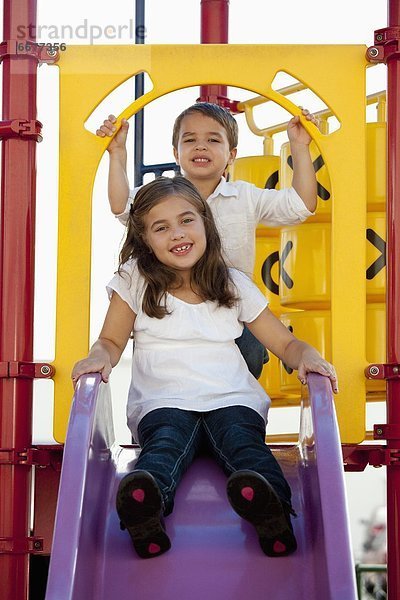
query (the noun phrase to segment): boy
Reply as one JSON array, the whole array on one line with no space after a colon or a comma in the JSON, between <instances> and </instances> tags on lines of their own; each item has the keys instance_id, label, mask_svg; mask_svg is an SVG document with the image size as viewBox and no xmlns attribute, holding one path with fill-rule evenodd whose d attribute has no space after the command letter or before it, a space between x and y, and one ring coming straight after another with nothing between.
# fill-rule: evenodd
<instances>
[{"instance_id":1,"label":"boy","mask_svg":"<svg viewBox=\"0 0 400 600\"><path fill-rule=\"evenodd\" d=\"M227 167L233 163L237 153L238 127L235 119L226 109L210 103L198 103L183 111L176 119L173 132L173 153L184 177L193 183L210 206L222 239L224 255L228 264L242 271L251 277L253 272L255 256L255 231L259 223L270 226L278 226L301 223L314 212L317 202L317 183L309 149L311 138L301 124L299 115L289 121L287 131L290 143L293 162L293 180L291 188L280 190L260 189L244 181L227 182L224 177ZM126 139L129 126L127 120L122 120L120 130L116 132L116 118L112 114L95 133L101 137L114 136L108 147L110 157L108 191L111 210L125 225L137 190L130 191L126 170ZM246 328L237 343L250 371L257 379L260 375L266 356L265 350ZM317 124L315 117L303 108L302 113L307 120Z\"/></svg>"}]
</instances>

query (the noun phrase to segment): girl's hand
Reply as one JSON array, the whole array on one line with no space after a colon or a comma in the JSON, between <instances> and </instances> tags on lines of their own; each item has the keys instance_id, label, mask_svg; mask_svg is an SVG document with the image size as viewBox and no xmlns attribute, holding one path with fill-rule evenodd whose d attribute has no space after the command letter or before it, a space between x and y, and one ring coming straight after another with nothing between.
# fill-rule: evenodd
<instances>
[{"instance_id":1,"label":"girl's hand","mask_svg":"<svg viewBox=\"0 0 400 600\"><path fill-rule=\"evenodd\" d=\"M96 130L96 134L100 137L110 137L114 136L107 149L111 153L122 150L126 150L126 143L127 135L129 128L129 124L126 119L122 119L120 128L117 133L115 133L117 128L115 124L117 120L114 115L110 114L108 119L104 120L103 124Z\"/></svg>"},{"instance_id":2,"label":"girl's hand","mask_svg":"<svg viewBox=\"0 0 400 600\"><path fill-rule=\"evenodd\" d=\"M303 353L298 368L298 378L304 386L307 382L307 373L312 372L318 373L327 377L329 377L333 392L338 394L338 385L336 372L334 367L328 362L314 349L307 348Z\"/></svg>"},{"instance_id":3,"label":"girl's hand","mask_svg":"<svg viewBox=\"0 0 400 600\"><path fill-rule=\"evenodd\" d=\"M296 143L305 145L309 145L311 141L311 137L301 123L300 116L297 115L290 120L287 127L287 132L290 143ZM302 114L307 120L311 122L317 127L319 126L319 119L317 118L311 113L306 109L298 107L302 109Z\"/></svg>"},{"instance_id":4,"label":"girl's hand","mask_svg":"<svg viewBox=\"0 0 400 600\"><path fill-rule=\"evenodd\" d=\"M82 374L97 372L101 373L102 379L107 384L112 368L111 363L107 358L95 356L88 356L88 357L76 363L73 369L71 376L74 388L75 388L78 379Z\"/></svg>"}]
</instances>

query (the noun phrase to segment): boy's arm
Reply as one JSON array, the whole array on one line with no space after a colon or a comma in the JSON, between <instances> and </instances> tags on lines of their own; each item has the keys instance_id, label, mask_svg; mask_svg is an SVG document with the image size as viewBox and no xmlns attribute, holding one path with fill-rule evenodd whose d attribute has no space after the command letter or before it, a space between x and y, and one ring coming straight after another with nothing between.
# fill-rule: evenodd
<instances>
[{"instance_id":1,"label":"boy's arm","mask_svg":"<svg viewBox=\"0 0 400 600\"><path fill-rule=\"evenodd\" d=\"M108 187L108 195L111 211L116 215L123 213L125 211L129 195L129 184L126 171L127 169L127 155L126 150L123 152L109 152L109 164Z\"/></svg>"},{"instance_id":2,"label":"boy's arm","mask_svg":"<svg viewBox=\"0 0 400 600\"><path fill-rule=\"evenodd\" d=\"M289 121L287 131L289 139L293 164L293 175L292 186L301 198L309 211L314 212L317 205L317 183L314 168L309 150L309 145L311 141L311 137L301 124L299 116L295 116ZM318 120L307 109L302 109L303 116L308 120L318 126Z\"/></svg>"},{"instance_id":3,"label":"boy's arm","mask_svg":"<svg viewBox=\"0 0 400 600\"><path fill-rule=\"evenodd\" d=\"M114 136L107 149L109 153L109 161L108 194L111 211L116 215L124 213L129 195L129 182L127 176L127 159L126 142L129 125L128 121L124 118L121 122L121 128L116 133L116 119L114 115L109 115L108 119L106 119L96 133L99 137L110 137Z\"/></svg>"}]
</instances>

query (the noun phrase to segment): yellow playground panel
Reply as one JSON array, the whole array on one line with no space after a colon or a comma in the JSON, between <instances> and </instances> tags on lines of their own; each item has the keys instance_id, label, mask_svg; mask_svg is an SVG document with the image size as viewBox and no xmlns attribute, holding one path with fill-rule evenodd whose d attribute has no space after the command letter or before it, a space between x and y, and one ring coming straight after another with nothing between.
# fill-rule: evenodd
<instances>
[{"instance_id":1,"label":"yellow playground panel","mask_svg":"<svg viewBox=\"0 0 400 600\"><path fill-rule=\"evenodd\" d=\"M59 219L56 344L55 407L54 436L59 441L64 441L72 394L70 373L73 363L87 352L89 343L91 235L91 212L92 190L98 165L108 143L85 130L84 124L97 105L114 89L137 73L146 72L154 85L151 90L128 106L120 117L129 118L148 103L164 95L182 88L208 84L222 84L242 88L276 102L292 114L299 114L300 108L270 86L277 72L283 71L296 78L320 97L339 120L340 128L327 136L305 123L314 139L315 151L322 155L329 172L329 189L335 201L319 210L306 224L274 233L261 227L257 240L259 255L255 280L265 289L260 273L263 266L274 285L279 281L277 254L281 246L281 259L290 287L280 281L281 294L270 297L272 309L302 337L317 345L335 365L340 377L340 394L335 398L343 443L357 443L365 438L365 407L366 389L364 369L376 351L366 343L366 315L375 328L381 326L384 309L381 291L370 286L368 294L377 310L366 310L366 282L365 278L367 211L366 161L365 90L366 47L357 45L332 46L258 45L150 45L143 46L69 46L58 62L60 73L60 150ZM294 375L286 372L271 360L265 383L273 397L299 398L299 387ZM383 207L371 204L370 227L381 228ZM268 159L271 172L281 169L281 183L289 174L283 172L278 157L260 157L261 162ZM282 244L286 244L286 257L282 261ZM252 178L261 170L255 166ZM269 263L265 267L265 257L271 256Z\"/></svg>"},{"instance_id":2,"label":"yellow playground panel","mask_svg":"<svg viewBox=\"0 0 400 600\"><path fill-rule=\"evenodd\" d=\"M314 217L309 219L302 227L286 227L271 229L261 226L257 230L257 259L254 278L269 299L271 309L280 320L301 338L306 339L320 350L326 358L331 359L330 269L332 191L327 167L323 161L318 148L313 141L309 148L316 171L318 186L318 208ZM367 174L366 284L366 358L369 363L380 363L385 361L385 288L386 282L385 257L386 216L384 211L386 187L386 124L382 121L366 124ZM274 187L274 181L280 188L290 186L292 177L290 148L288 142L281 147L280 156L266 155L237 159L231 173L232 178L251 181L260 187ZM298 403L301 392L300 385L295 373L272 356L271 363L265 366L261 380L276 404ZM366 380L367 400L381 400L385 398L386 387L384 381ZM250 125L253 133L265 137L282 128L281 124L264 131L255 127L250 116ZM381 92L368 98L369 103L377 103L379 119L380 105L385 99ZM249 109L256 99L251 99L243 103ZM279 179L276 178L277 160L279 164ZM291 92L288 87L281 91Z\"/></svg>"}]
</instances>

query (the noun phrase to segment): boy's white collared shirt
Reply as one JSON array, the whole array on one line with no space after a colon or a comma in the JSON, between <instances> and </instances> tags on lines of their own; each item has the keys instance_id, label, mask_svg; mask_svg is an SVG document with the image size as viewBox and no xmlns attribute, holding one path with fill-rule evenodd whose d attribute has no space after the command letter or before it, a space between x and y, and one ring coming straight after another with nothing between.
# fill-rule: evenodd
<instances>
[{"instance_id":1,"label":"boy's white collared shirt","mask_svg":"<svg viewBox=\"0 0 400 600\"><path fill-rule=\"evenodd\" d=\"M244 181L227 182L223 176L221 181L207 200L211 209L221 237L225 259L229 266L235 267L251 277L254 269L255 255L255 234L257 225L261 224L271 227L300 224L313 214L308 209L293 187L280 190L258 188L254 185ZM135 188L130 193L125 211L116 216L123 224L127 223L130 207L139 188Z\"/></svg>"}]
</instances>

